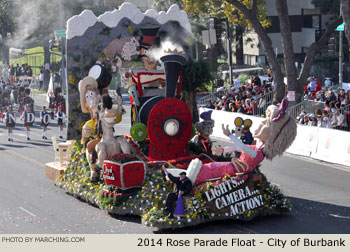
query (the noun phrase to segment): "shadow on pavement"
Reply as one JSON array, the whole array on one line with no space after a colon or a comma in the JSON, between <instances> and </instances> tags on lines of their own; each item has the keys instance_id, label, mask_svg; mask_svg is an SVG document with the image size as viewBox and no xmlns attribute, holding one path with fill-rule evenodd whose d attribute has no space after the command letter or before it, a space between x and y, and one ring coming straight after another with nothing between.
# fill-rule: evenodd
<instances>
[{"instance_id":1,"label":"shadow on pavement","mask_svg":"<svg viewBox=\"0 0 350 252\"><path fill-rule=\"evenodd\" d=\"M314 201L291 197L286 197L291 201L293 206L290 215L275 215L259 217L249 222L235 221L234 220L216 221L192 227L177 229L160 230L153 232L159 234L173 233L182 234L190 233L213 234L225 234L252 234L256 233L269 234L350 234L350 207L346 207L332 204Z\"/></svg>"},{"instance_id":2,"label":"shadow on pavement","mask_svg":"<svg viewBox=\"0 0 350 252\"><path fill-rule=\"evenodd\" d=\"M3 144L1 145L6 147L21 148L26 148L29 146L23 145L9 144ZM20 142L15 140L14 143L18 143ZM1 150L5 150L7 149L1 148L0 149ZM22 141L21 143L23 143Z\"/></svg>"},{"instance_id":3,"label":"shadow on pavement","mask_svg":"<svg viewBox=\"0 0 350 252\"><path fill-rule=\"evenodd\" d=\"M41 142L36 142L30 141L31 144L37 146L44 146L44 147L48 146L52 146L51 140L50 142L43 143ZM48 141L50 140L45 140Z\"/></svg>"}]
</instances>

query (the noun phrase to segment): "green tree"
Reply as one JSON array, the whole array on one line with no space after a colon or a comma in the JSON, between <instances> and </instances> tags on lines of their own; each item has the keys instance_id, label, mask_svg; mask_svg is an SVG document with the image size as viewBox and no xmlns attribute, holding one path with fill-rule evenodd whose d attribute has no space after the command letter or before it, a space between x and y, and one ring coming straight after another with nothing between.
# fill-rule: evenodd
<instances>
[{"instance_id":1,"label":"green tree","mask_svg":"<svg viewBox=\"0 0 350 252\"><path fill-rule=\"evenodd\" d=\"M7 39L8 41L8 34L14 32L15 28L15 23L13 19L14 13L14 3L11 1L4 0L0 0L0 24L1 40L0 44L1 48L2 62L5 64L9 64L9 49Z\"/></svg>"},{"instance_id":2,"label":"green tree","mask_svg":"<svg viewBox=\"0 0 350 252\"><path fill-rule=\"evenodd\" d=\"M199 122L199 117L197 108L196 97L198 91L202 91L205 89L205 85L210 83L212 80L212 76L210 72L208 63L203 60L195 61L190 58L187 63L183 66L182 73L182 94L183 99L189 108L191 112L193 122Z\"/></svg>"},{"instance_id":3,"label":"green tree","mask_svg":"<svg viewBox=\"0 0 350 252\"><path fill-rule=\"evenodd\" d=\"M348 0L340 0L340 3L343 17L344 23L344 29L345 35L350 45L350 1Z\"/></svg>"},{"instance_id":4,"label":"green tree","mask_svg":"<svg viewBox=\"0 0 350 252\"><path fill-rule=\"evenodd\" d=\"M211 5L208 5L212 2L219 6L223 6L225 10L225 15L228 16L236 12L240 13L248 20L248 26L251 26L258 35L265 52L269 64L273 74L276 85L276 90L274 98L275 102L281 101L285 96L285 90L284 77L272 46L272 42L265 29L264 28L264 22L261 18L261 12L259 12L259 3L263 4L262 0L217 0L213 1L205 0L184 0L187 9L193 11L203 11ZM292 36L290 26L290 22L286 0L275 0L277 13L280 19L280 27L282 39L282 45L284 57L284 62L286 71L288 90L291 91L295 91L296 102L291 102L291 106L301 101L304 85L308 76L316 54L328 41L335 28L342 22L342 18L336 18L333 22L328 25L327 29L320 40L311 44L306 54L304 61L304 65L298 77L294 62L294 54Z\"/></svg>"},{"instance_id":5,"label":"green tree","mask_svg":"<svg viewBox=\"0 0 350 252\"><path fill-rule=\"evenodd\" d=\"M320 8L322 14L331 14L329 13L335 14L339 14L339 1L329 0L313 0L312 2L315 6L316 7Z\"/></svg>"},{"instance_id":6,"label":"green tree","mask_svg":"<svg viewBox=\"0 0 350 252\"><path fill-rule=\"evenodd\" d=\"M85 9L90 9L98 16L107 10L114 7L107 7L103 5L103 0L96 1L92 0L78 0L74 1L68 0L55 0L51 1L43 0L13 0L16 7L14 10L15 15L13 15L17 26L16 32L11 39L11 44L26 48L41 46L44 48L44 60L45 64L50 63L50 59L49 40L54 39L54 30L66 29L66 21L74 15L78 15ZM46 89L49 81L49 71L44 71L44 84Z\"/></svg>"},{"instance_id":7,"label":"green tree","mask_svg":"<svg viewBox=\"0 0 350 252\"><path fill-rule=\"evenodd\" d=\"M243 51L243 47L244 43L243 39L243 35L246 30L250 30L252 26L245 17L242 12L226 1L221 0L217 0L213 1L209 0L201 1L183 0L184 6L185 4L185 9L189 14L194 15L198 13L212 17L215 17L220 19L224 18L228 18L229 22L235 25L234 34L234 42L236 61L237 65L244 65ZM265 1L259 0L257 6L257 15L264 28L270 26L270 20L266 18L266 14Z\"/></svg>"}]
</instances>

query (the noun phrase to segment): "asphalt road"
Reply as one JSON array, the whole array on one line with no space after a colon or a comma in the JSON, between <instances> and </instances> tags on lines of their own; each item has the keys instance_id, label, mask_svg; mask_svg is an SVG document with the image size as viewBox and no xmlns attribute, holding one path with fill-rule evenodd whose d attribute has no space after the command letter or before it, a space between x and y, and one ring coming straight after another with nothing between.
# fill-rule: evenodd
<instances>
[{"instance_id":1,"label":"asphalt road","mask_svg":"<svg viewBox=\"0 0 350 252\"><path fill-rule=\"evenodd\" d=\"M37 125L32 128L31 141L26 141L25 132L21 122L17 119L17 126L14 131L14 142L7 142L7 131L4 124L0 123L0 169L3 173L0 177L0 234L26 234L58 234L67 233L106 234L110 233L121 234L132 233L136 234L155 233L213 233L217 234L294 233L350 233L350 168L323 163L288 155L276 159L272 162L264 161L261 169L272 183L278 185L291 201L293 205L292 213L288 216L273 216L259 218L250 222L238 222L234 221L214 222L208 224L180 230L164 230L160 231L143 226L139 217L129 216L111 216L97 208L69 196L52 181L45 178L44 163L53 161L54 153L50 140L41 140L41 129L37 116L36 121ZM116 134L128 134L130 120L128 99L124 96L125 106L128 113L123 117L123 121L116 126ZM35 99L36 103L36 111L40 111L40 106L45 103L44 96L36 95ZM49 127L48 138L59 133L55 121Z\"/></svg>"}]
</instances>

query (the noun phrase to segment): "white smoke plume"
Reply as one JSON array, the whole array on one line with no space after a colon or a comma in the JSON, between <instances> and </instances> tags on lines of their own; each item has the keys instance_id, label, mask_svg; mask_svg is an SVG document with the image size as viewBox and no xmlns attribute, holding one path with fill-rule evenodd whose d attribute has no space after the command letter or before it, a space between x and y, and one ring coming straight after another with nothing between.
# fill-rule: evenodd
<instances>
[{"instance_id":1,"label":"white smoke plume","mask_svg":"<svg viewBox=\"0 0 350 252\"><path fill-rule=\"evenodd\" d=\"M149 56L155 60L160 61L160 58L165 55L165 51L168 51L169 49L173 51L173 50L177 49L177 51L184 51L183 47L181 45L177 44L176 44L168 39L166 39L161 43L160 47L152 49L148 52Z\"/></svg>"},{"instance_id":2,"label":"white smoke plume","mask_svg":"<svg viewBox=\"0 0 350 252\"><path fill-rule=\"evenodd\" d=\"M14 2L16 10L15 9L16 14L14 18L17 25L17 28L15 32L11 37L8 44L12 47L27 47L28 45L32 46L33 44L41 42L41 46L45 41L39 41L44 39L46 40L54 38L54 31L57 30L66 29L66 23L68 19L74 15L78 15L85 9L90 9L94 11L96 16L98 16L106 10L111 10L115 7L103 6L104 0L9 0ZM62 7L60 12L60 2Z\"/></svg>"}]
</instances>

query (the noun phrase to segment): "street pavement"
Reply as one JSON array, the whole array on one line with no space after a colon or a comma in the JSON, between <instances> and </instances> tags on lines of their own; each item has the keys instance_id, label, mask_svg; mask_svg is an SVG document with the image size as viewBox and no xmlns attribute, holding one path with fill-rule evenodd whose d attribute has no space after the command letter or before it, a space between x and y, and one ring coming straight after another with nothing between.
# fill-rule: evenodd
<instances>
[{"instance_id":1,"label":"street pavement","mask_svg":"<svg viewBox=\"0 0 350 252\"><path fill-rule=\"evenodd\" d=\"M300 233L304 234L315 233L350 233L350 168L316 161L309 159L288 155L274 159L273 162L265 160L262 164L261 170L273 184L277 185L287 196L293 205L292 211L289 216L265 216L249 222L239 222L235 221L215 222L190 228L178 230L158 230L143 226L139 217L131 216L111 216L103 211L66 194L64 190L55 186L55 182L45 178L45 163L54 161L54 151L50 140L41 139L41 129L38 116L45 99L45 95L35 95L36 125L32 128L30 141L26 140L23 123L17 119L17 125L14 131L14 142L7 142L7 131L4 124L0 122L0 169L3 173L0 177L0 234L61 234L65 233L86 234L114 234L179 233L250 234L261 233ZM130 125L130 107L127 96L123 96L124 104L127 113L120 124L116 125L116 134L128 134ZM56 121L52 121L48 133L48 139L54 136L58 137L58 130ZM228 145L226 141L220 145Z\"/></svg>"}]
</instances>

